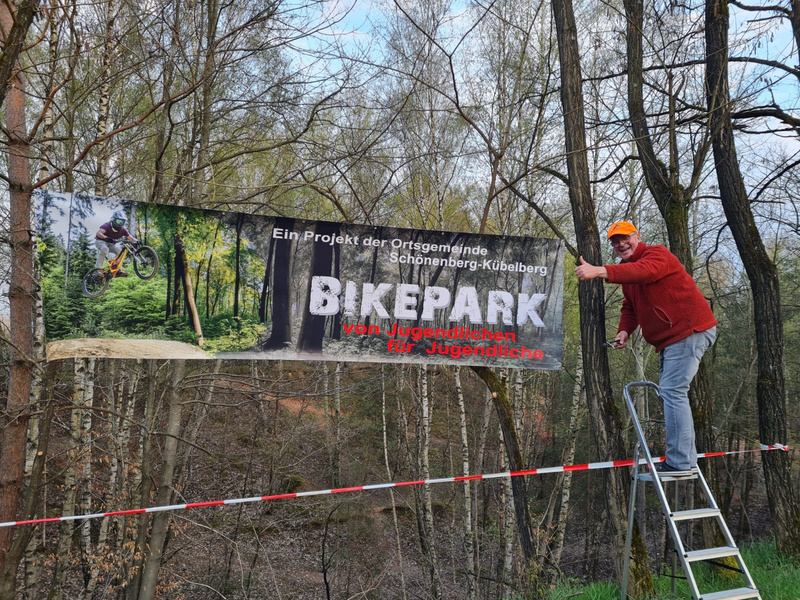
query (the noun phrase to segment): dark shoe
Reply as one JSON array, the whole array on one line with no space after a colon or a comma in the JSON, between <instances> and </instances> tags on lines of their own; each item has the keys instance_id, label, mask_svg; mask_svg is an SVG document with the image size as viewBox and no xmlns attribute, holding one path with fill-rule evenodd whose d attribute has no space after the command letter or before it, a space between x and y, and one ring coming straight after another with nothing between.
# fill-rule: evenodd
<instances>
[{"instance_id":1,"label":"dark shoe","mask_svg":"<svg viewBox=\"0 0 800 600\"><path fill-rule=\"evenodd\" d=\"M122 271L118 271L115 277L128 277L130 273Z\"/></svg>"},{"instance_id":2,"label":"dark shoe","mask_svg":"<svg viewBox=\"0 0 800 600\"><path fill-rule=\"evenodd\" d=\"M655 470L659 476L664 476L677 477L688 476L692 474L692 469L678 469L672 466L665 461L655 466Z\"/></svg>"}]
</instances>

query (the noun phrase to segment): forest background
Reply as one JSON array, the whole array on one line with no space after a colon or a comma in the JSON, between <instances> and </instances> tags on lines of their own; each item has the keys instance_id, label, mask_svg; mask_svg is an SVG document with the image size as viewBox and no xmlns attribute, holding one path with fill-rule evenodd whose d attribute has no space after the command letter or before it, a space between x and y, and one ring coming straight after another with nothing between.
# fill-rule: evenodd
<instances>
[{"instance_id":1,"label":"forest background","mask_svg":"<svg viewBox=\"0 0 800 600\"><path fill-rule=\"evenodd\" d=\"M800 8L797 0L762 6L713 0L702 3L529 1L340 3L332 2L106 1L87 4L24 0L0 4L3 210L3 277L8 286L8 324L4 324L0 472L0 521L197 500L628 457L631 434L618 400L621 384L639 377L629 353L608 353L602 344L615 330L619 288L565 278L563 373L291 363L154 362L79 360L42 363L42 316L31 219L31 190L47 189L261 214L380 225L562 238L571 254L596 264L614 259L601 234L613 220L633 219L647 242L666 243L695 277L720 319L718 343L707 357L691 393L700 451L797 443L798 417L798 119ZM389 491L189 512L0 530L0 597L5 598L536 597L561 577L620 579L628 473L619 470ZM794 450L711 460L705 466L738 539L768 535L780 555L796 560L800 552L797 461ZM630 592L647 593L663 547L664 528L655 520L641 520ZM646 377L656 379L653 352L638 342Z\"/></svg>"}]
</instances>

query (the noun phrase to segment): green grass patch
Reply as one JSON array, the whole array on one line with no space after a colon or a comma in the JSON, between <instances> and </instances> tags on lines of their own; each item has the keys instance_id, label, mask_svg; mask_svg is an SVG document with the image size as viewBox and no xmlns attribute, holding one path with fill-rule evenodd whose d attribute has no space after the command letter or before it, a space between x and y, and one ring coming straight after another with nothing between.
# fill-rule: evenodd
<instances>
[{"instance_id":1,"label":"green grass patch","mask_svg":"<svg viewBox=\"0 0 800 600\"><path fill-rule=\"evenodd\" d=\"M800 561L795 561L777 552L773 540L753 543L742 547L742 553L746 564L764 600L800 600ZM620 591L617 583L603 582L582 586L573 581L561 584L545 596L545 600L566 600L570 599L591 600L620 600ZM707 565L700 564L693 569L700 591L706 593L744 586L738 574L734 573L734 580L717 576ZM655 578L656 593L651 600L670 600L691 598L687 583L681 579L677 580L676 595L671 594L672 578L663 576ZM513 600L524 600L518 597Z\"/></svg>"}]
</instances>

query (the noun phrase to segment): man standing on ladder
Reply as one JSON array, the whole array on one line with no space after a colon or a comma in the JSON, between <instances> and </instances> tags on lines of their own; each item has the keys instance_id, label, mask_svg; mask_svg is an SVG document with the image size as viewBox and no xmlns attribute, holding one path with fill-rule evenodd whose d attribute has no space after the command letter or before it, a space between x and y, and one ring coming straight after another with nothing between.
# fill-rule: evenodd
<instances>
[{"instance_id":1,"label":"man standing on ladder","mask_svg":"<svg viewBox=\"0 0 800 600\"><path fill-rule=\"evenodd\" d=\"M694 426L688 395L690 384L697 372L704 353L715 341L717 322L708 303L694 281L677 258L663 245L645 245L633 223L622 221L612 224L607 236L621 262L615 265L593 266L580 257L580 265L573 271L580 280L603 278L609 282L622 284L623 300L618 331L614 341L615 348L623 350L636 327L640 326L645 340L656 348L659 355L659 391L663 400L666 430L666 461L656 467L660 473L678 476L687 474L697 463Z\"/></svg>"}]
</instances>

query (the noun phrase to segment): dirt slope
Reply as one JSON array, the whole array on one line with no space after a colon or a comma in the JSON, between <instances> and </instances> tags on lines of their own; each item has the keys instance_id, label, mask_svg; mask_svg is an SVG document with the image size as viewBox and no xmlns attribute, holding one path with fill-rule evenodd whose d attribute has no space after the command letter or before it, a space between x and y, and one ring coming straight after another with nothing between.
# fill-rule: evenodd
<instances>
[{"instance_id":1,"label":"dirt slope","mask_svg":"<svg viewBox=\"0 0 800 600\"><path fill-rule=\"evenodd\" d=\"M174 341L146 339L116 339L94 338L75 339L55 341L47 344L46 351L48 360L53 360L76 357L122 358L177 359L203 359L209 357L203 350L190 344Z\"/></svg>"}]
</instances>

